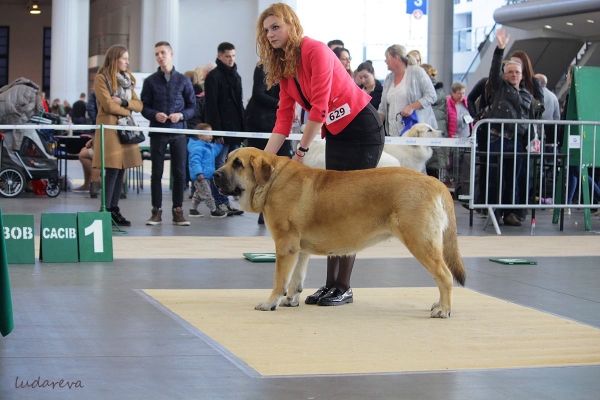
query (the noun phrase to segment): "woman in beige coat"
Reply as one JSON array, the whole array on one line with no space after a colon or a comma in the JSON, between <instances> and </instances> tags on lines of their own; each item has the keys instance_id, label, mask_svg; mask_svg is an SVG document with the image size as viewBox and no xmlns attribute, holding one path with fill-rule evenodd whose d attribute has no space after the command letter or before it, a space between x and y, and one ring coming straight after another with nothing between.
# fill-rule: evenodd
<instances>
[{"instance_id":1,"label":"woman in beige coat","mask_svg":"<svg viewBox=\"0 0 600 400\"><path fill-rule=\"evenodd\" d=\"M143 105L134 91L135 79L128 69L129 57L127 49L121 45L113 45L107 51L103 64L99 69L94 81L94 90L97 99L98 111L96 124L117 125L117 117L130 116L132 111L141 112ZM125 169L143 165L138 144L121 144L116 131L104 129L105 203L108 211L112 213L113 220L120 226L131 226L130 222L121 215L118 205ZM93 168L100 168L101 163L100 138L99 130L97 129L94 144Z\"/></svg>"}]
</instances>

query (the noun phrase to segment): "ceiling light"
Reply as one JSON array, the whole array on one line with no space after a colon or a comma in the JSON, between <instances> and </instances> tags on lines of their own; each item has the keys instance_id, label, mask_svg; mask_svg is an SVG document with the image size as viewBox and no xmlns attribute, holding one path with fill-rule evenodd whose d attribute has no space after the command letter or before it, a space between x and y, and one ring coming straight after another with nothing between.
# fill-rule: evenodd
<instances>
[{"instance_id":1,"label":"ceiling light","mask_svg":"<svg viewBox=\"0 0 600 400\"><path fill-rule=\"evenodd\" d=\"M594 23L594 21L590 19L588 19L587 22L590 23Z\"/></svg>"},{"instance_id":2,"label":"ceiling light","mask_svg":"<svg viewBox=\"0 0 600 400\"><path fill-rule=\"evenodd\" d=\"M566 25L571 26L575 25L571 22L566 22Z\"/></svg>"},{"instance_id":3,"label":"ceiling light","mask_svg":"<svg viewBox=\"0 0 600 400\"><path fill-rule=\"evenodd\" d=\"M37 15L41 14L41 10L37 1L31 1L28 6L28 10L30 14Z\"/></svg>"},{"instance_id":4,"label":"ceiling light","mask_svg":"<svg viewBox=\"0 0 600 400\"><path fill-rule=\"evenodd\" d=\"M552 29L552 26L548 25L544 25L544 28L548 29Z\"/></svg>"}]
</instances>

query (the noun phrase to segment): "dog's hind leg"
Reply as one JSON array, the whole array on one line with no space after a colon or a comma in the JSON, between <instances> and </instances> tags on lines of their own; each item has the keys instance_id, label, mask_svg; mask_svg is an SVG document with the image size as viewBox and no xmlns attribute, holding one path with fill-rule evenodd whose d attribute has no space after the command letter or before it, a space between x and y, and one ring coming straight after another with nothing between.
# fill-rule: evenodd
<instances>
[{"instance_id":1,"label":"dog's hind leg","mask_svg":"<svg viewBox=\"0 0 600 400\"><path fill-rule=\"evenodd\" d=\"M441 234L438 241L437 239L438 235L435 235L435 239L404 238L404 243L408 249L433 277L438 287L440 294L439 301L433 304L431 308L431 318L449 318L451 314L451 308L453 284L452 275L443 258Z\"/></svg>"},{"instance_id":2,"label":"dog's hind leg","mask_svg":"<svg viewBox=\"0 0 600 400\"><path fill-rule=\"evenodd\" d=\"M281 306L296 307L299 305L300 294L303 290L303 284L306 276L307 266L310 257L309 253L300 252L296 265L293 272L292 277L288 286L287 295L281 302Z\"/></svg>"},{"instance_id":3,"label":"dog's hind leg","mask_svg":"<svg viewBox=\"0 0 600 400\"><path fill-rule=\"evenodd\" d=\"M294 267L296 264L300 254L298 250L282 255L278 250L276 257L275 276L273 290L268 300L259 304L254 308L257 310L268 311L272 311L276 310L281 301L287 294L287 290L292 274Z\"/></svg>"}]
</instances>

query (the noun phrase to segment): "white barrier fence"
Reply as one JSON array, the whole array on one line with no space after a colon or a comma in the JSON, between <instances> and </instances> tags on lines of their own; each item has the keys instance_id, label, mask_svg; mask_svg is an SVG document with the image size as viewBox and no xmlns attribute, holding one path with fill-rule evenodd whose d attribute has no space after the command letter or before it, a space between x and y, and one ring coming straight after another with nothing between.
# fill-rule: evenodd
<instances>
[{"instance_id":1,"label":"white barrier fence","mask_svg":"<svg viewBox=\"0 0 600 400\"><path fill-rule=\"evenodd\" d=\"M594 168L600 164L600 155L595 151L600 144L598 133L598 121L519 120L517 125L515 120L488 119L477 122L473 132L479 132L477 139L482 145L479 149L474 136L471 151L470 189L468 199L470 209L486 209L488 213L488 222L492 222L498 234L501 233L495 213L509 210L532 209L532 233L535 228L535 209L554 209L553 222L558 222L560 211L560 230L563 226L564 210L573 207L570 200L579 202L577 207L585 210L586 230L590 229L590 209L599 206L593 204L594 193L600 197L600 190L597 186ZM559 148L551 138L562 138L563 133L558 127L563 127L566 142ZM524 138L510 133L516 131L519 123L526 127Z\"/></svg>"},{"instance_id":2,"label":"white barrier fence","mask_svg":"<svg viewBox=\"0 0 600 400\"><path fill-rule=\"evenodd\" d=\"M469 195L459 196L463 200L468 200L470 209L487 209L490 221L494 224L497 234L501 233L493 211L500 209L531 209L552 208L558 210L569 208L568 196L562 194L573 190L574 184L568 173L568 166L580 172L578 178L579 185L577 192L578 208L584 208L589 217L589 209L594 207L592 203L594 186L588 186L587 169L597 165L596 151L598 122L586 121L519 120L518 124L527 124L527 143L534 139L537 131L539 136L540 152L534 152L529 148L524 151L517 151L517 145L511 151L504 151L504 141L498 152L490 150L490 140L494 135L491 124L500 124L500 135L517 128L514 120L487 119L476 123L473 132L481 128L488 145L478 150L475 135L468 138L434 138L386 137L384 143L398 145L415 145L436 147L469 148L471 152ZM269 139L271 133L246 132L210 131L145 127L127 127L108 125L27 125L0 125L0 131L37 129L61 131L107 129L121 130L125 129L144 132L192 135L197 134L210 134L214 136L246 138ZM579 149L579 161L573 159L570 151L562 153L556 145L548 145L545 137L549 128L556 129L563 125L570 138L566 144L569 150ZM515 197L519 187L517 176L507 177L504 168L511 163L515 171L518 164L522 166L523 174L527 177L521 190L527 196ZM498 182L497 189L497 196L490 196L489 187L491 178ZM593 143L591 151L591 162L584 157L584 150ZM291 133L287 140L300 140L303 135ZM504 201L501 194L507 190L512 201ZM475 191L482 186L476 183L483 183L485 190L481 190L481 195ZM557 180L562 171L564 185ZM476 173L478 169L484 177L483 182ZM595 175L592 168L591 181L596 182ZM554 217L554 223L559 218L557 213ZM548 198L552 199L552 203L548 204ZM507 188L506 181L511 183Z\"/></svg>"}]
</instances>

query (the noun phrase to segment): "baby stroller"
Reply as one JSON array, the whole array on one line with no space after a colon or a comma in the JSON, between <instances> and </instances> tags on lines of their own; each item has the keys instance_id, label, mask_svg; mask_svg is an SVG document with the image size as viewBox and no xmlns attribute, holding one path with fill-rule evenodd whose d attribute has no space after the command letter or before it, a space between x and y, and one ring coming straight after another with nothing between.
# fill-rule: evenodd
<instances>
[{"instance_id":1,"label":"baby stroller","mask_svg":"<svg viewBox=\"0 0 600 400\"><path fill-rule=\"evenodd\" d=\"M46 182L45 192L48 197L57 197L60 192L58 164L56 157L51 154L50 145L42 134L36 129L28 129L23 131L23 138L19 151L13 150L13 131L0 132L0 195L4 197L16 197L23 191L27 180L42 180ZM28 122L38 124L51 124L51 120L46 119L42 117L34 117Z\"/></svg>"}]
</instances>

